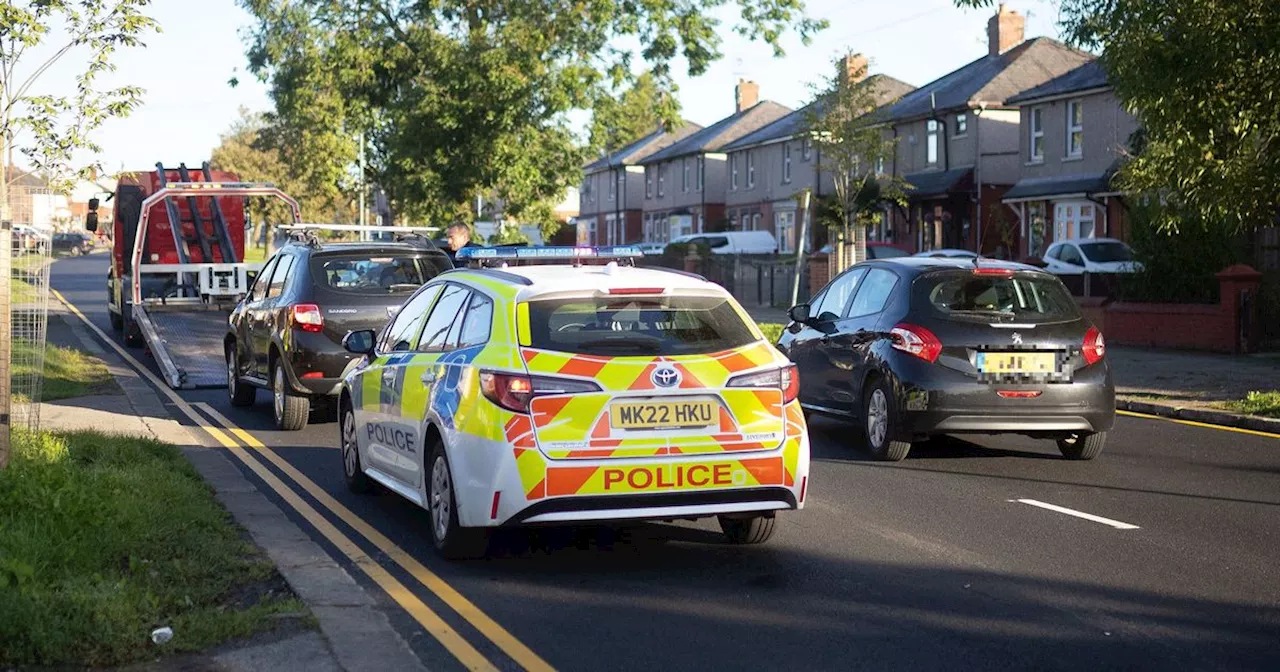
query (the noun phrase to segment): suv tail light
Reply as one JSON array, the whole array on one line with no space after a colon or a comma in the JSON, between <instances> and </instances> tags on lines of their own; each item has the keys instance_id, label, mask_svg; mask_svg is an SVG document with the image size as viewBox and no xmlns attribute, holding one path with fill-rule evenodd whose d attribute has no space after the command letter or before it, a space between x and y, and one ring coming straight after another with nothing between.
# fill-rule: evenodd
<instances>
[{"instance_id":1,"label":"suv tail light","mask_svg":"<svg viewBox=\"0 0 1280 672\"><path fill-rule=\"evenodd\" d=\"M940 340L930 331L923 327L904 323L900 323L891 330L893 348L906 352L922 359L927 362L934 363L940 354L942 347Z\"/></svg>"},{"instance_id":2,"label":"suv tail light","mask_svg":"<svg viewBox=\"0 0 1280 672\"><path fill-rule=\"evenodd\" d=\"M544 395L570 394L600 392L600 387L593 382L549 377L532 377L527 375L482 371L480 377L482 393L493 403L507 410L520 413L528 413L530 403L534 397Z\"/></svg>"},{"instance_id":3,"label":"suv tail light","mask_svg":"<svg viewBox=\"0 0 1280 672\"><path fill-rule=\"evenodd\" d=\"M785 404L795 400L798 396L800 382L797 367L793 364L789 364L781 368L762 372L746 374L732 378L727 382L726 387L777 387L782 390Z\"/></svg>"},{"instance_id":4,"label":"suv tail light","mask_svg":"<svg viewBox=\"0 0 1280 672\"><path fill-rule=\"evenodd\" d=\"M291 324L307 332L318 333L322 332L324 327L324 319L322 314L318 305L314 304L296 304L291 307L290 312L290 318Z\"/></svg>"},{"instance_id":5,"label":"suv tail light","mask_svg":"<svg viewBox=\"0 0 1280 672\"><path fill-rule=\"evenodd\" d=\"M1083 343L1082 352L1087 365L1091 365L1102 359L1105 354L1105 344L1104 339L1100 331L1095 327L1091 326L1087 332Z\"/></svg>"}]
</instances>

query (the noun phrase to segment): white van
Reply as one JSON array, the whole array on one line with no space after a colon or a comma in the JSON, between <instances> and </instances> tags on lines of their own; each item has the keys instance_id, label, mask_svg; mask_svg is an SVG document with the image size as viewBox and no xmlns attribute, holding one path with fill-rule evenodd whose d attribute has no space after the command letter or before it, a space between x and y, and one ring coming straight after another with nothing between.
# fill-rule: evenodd
<instances>
[{"instance_id":1,"label":"white van","mask_svg":"<svg viewBox=\"0 0 1280 672\"><path fill-rule=\"evenodd\" d=\"M688 243L702 244L709 247L713 254L735 255L740 254L776 254L778 246L773 234L767 231L731 231L714 233L690 234L676 237L671 240L669 244Z\"/></svg>"}]
</instances>

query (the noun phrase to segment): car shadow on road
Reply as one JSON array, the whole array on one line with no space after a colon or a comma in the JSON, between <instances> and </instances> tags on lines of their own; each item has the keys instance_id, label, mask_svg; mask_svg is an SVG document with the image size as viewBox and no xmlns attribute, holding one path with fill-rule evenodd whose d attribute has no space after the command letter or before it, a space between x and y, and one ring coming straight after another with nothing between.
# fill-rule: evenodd
<instances>
[{"instance_id":1,"label":"car shadow on road","mask_svg":"<svg viewBox=\"0 0 1280 672\"><path fill-rule=\"evenodd\" d=\"M860 427L850 422L822 417L813 417L808 422L812 458L819 460L861 462L876 462L876 458L869 452ZM1010 457L1051 460L1062 460L1058 453L1039 452L989 447L974 443L955 436L943 435L914 443L906 460L976 458L1003 458Z\"/></svg>"}]
</instances>

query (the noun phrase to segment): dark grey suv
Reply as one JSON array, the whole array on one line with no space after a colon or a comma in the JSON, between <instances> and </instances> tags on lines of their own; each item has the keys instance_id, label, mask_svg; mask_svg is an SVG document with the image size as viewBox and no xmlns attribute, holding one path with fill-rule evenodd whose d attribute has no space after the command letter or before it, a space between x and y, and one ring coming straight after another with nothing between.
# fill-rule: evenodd
<instances>
[{"instance_id":1,"label":"dark grey suv","mask_svg":"<svg viewBox=\"0 0 1280 672\"><path fill-rule=\"evenodd\" d=\"M936 434L1018 434L1055 440L1062 454L1069 459L1089 460L1100 454L1115 418L1114 388L1101 333L1081 315L1069 292L1055 276L1026 265L998 261L911 257L863 262L838 275L808 303L793 307L778 346L797 366L802 383L799 398L804 410L856 420L865 432L867 446L881 459L902 460L913 442Z\"/></svg>"}]
</instances>

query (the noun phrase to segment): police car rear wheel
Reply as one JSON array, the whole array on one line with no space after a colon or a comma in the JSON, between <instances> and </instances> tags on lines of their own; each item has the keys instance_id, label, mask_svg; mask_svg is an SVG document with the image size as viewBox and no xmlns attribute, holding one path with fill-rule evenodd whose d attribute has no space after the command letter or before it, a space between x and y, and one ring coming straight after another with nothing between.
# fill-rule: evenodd
<instances>
[{"instance_id":1,"label":"police car rear wheel","mask_svg":"<svg viewBox=\"0 0 1280 672\"><path fill-rule=\"evenodd\" d=\"M369 492L372 488L372 482L363 471L358 450L354 413L350 406L344 403L341 414L340 442L344 467L344 479L349 490L354 493L361 494Z\"/></svg>"},{"instance_id":2,"label":"police car rear wheel","mask_svg":"<svg viewBox=\"0 0 1280 672\"><path fill-rule=\"evenodd\" d=\"M430 514L432 538L437 551L447 559L462 559L478 557L484 553L487 540L483 529L463 528L458 522L457 505L450 467L442 444L437 440L431 448L429 457L431 465L428 478L427 505Z\"/></svg>"},{"instance_id":3,"label":"police car rear wheel","mask_svg":"<svg viewBox=\"0 0 1280 672\"><path fill-rule=\"evenodd\" d=\"M724 534L730 543L743 545L764 543L772 537L776 528L777 518L771 514L747 517L719 516L719 524Z\"/></svg>"}]
</instances>

